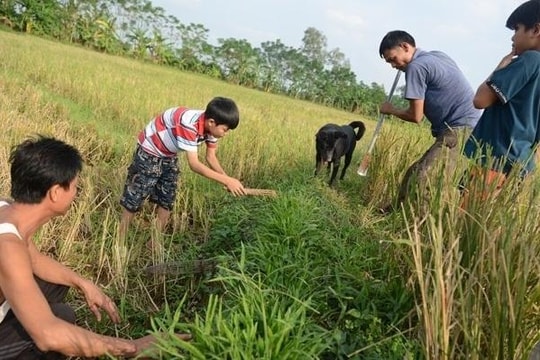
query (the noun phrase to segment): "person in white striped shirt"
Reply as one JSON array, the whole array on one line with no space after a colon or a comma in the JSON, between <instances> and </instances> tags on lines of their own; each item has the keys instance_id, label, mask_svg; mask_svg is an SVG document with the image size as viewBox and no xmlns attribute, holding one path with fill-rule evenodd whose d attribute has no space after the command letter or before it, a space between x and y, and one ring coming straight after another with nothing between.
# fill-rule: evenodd
<instances>
[{"instance_id":1,"label":"person in white striped shirt","mask_svg":"<svg viewBox=\"0 0 540 360\"><path fill-rule=\"evenodd\" d=\"M217 96L208 103L205 110L195 110L184 107L177 107L168 109L152 119L139 134L137 144L132 163L129 167L126 181L120 203L123 209L119 227L119 236L124 237L133 218L140 209L146 198L156 205L157 223L158 231L162 231L168 222L176 198L178 174L177 156L178 152L185 152L190 169L198 174L222 184L235 196L245 195L245 189L239 180L226 174L216 156L217 141L239 125L239 113L236 103L231 99ZM206 143L206 165L200 161L197 153L198 145Z\"/></svg>"}]
</instances>

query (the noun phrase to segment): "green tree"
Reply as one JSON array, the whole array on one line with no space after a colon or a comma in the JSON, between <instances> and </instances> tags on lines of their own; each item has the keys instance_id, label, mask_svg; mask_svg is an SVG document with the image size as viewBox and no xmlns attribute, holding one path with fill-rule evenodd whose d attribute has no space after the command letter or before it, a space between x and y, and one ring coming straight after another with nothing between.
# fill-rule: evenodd
<instances>
[{"instance_id":1,"label":"green tree","mask_svg":"<svg viewBox=\"0 0 540 360\"><path fill-rule=\"evenodd\" d=\"M131 52L135 58L143 60L149 58L149 53L148 49L151 43L151 39L147 35L147 30L140 28L136 28L130 32L127 36L129 41Z\"/></svg>"},{"instance_id":2,"label":"green tree","mask_svg":"<svg viewBox=\"0 0 540 360\"><path fill-rule=\"evenodd\" d=\"M284 44L279 40L263 42L261 46L260 54L261 64L259 76L260 80L260 86L264 91L271 92L286 92L287 76L287 54L291 51L291 47L289 47Z\"/></svg>"},{"instance_id":3,"label":"green tree","mask_svg":"<svg viewBox=\"0 0 540 360\"><path fill-rule=\"evenodd\" d=\"M161 64L174 65L178 63L177 59L171 46L171 43L168 42L159 29L154 29L152 33L152 37L150 40L149 50L152 61L156 63Z\"/></svg>"},{"instance_id":4,"label":"green tree","mask_svg":"<svg viewBox=\"0 0 540 360\"><path fill-rule=\"evenodd\" d=\"M218 57L218 63L222 69L226 79L234 83L250 87L255 87L257 83L258 73L258 68L260 63L259 52L255 50L247 40L243 39L239 40L232 38L218 40L219 45L216 49L216 54Z\"/></svg>"},{"instance_id":5,"label":"green tree","mask_svg":"<svg viewBox=\"0 0 540 360\"><path fill-rule=\"evenodd\" d=\"M22 31L43 36L44 35L58 38L62 33L62 24L63 10L58 1L52 0L18 0L16 1L7 1L7 5L11 5L11 9L7 12L14 18L10 19L17 24L17 28Z\"/></svg>"},{"instance_id":6,"label":"green tree","mask_svg":"<svg viewBox=\"0 0 540 360\"><path fill-rule=\"evenodd\" d=\"M199 72L203 72L206 63L210 63L213 56L213 49L207 42L209 30L200 24L190 23L189 25L181 24L177 26L180 34L181 46L178 52L180 60L179 66L182 69Z\"/></svg>"}]
</instances>

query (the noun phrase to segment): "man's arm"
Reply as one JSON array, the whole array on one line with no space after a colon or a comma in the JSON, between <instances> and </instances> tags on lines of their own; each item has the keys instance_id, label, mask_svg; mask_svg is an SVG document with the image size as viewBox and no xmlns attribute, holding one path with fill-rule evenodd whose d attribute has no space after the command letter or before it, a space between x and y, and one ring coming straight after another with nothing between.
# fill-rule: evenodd
<instances>
[{"instance_id":1,"label":"man's arm","mask_svg":"<svg viewBox=\"0 0 540 360\"><path fill-rule=\"evenodd\" d=\"M22 241L13 235L7 234L1 236L0 247L0 287L4 296L9 303L14 314L41 351L55 351L66 355L92 357L107 354L118 356L134 356L140 350L134 341L126 340L100 335L71 324L58 318L53 314L47 301L35 281L30 254L26 242Z\"/></svg>"},{"instance_id":2,"label":"man's arm","mask_svg":"<svg viewBox=\"0 0 540 360\"><path fill-rule=\"evenodd\" d=\"M33 242L29 241L28 248L31 261L33 274L44 280L55 284L59 284L74 288L82 292L87 302L90 309L99 321L101 321L101 309L105 310L111 320L115 323L120 323L120 318L119 313L117 308L113 301L106 295L92 282L80 276L76 273L62 264L48 256L43 254L38 251Z\"/></svg>"},{"instance_id":3,"label":"man's arm","mask_svg":"<svg viewBox=\"0 0 540 360\"><path fill-rule=\"evenodd\" d=\"M198 174L203 176L207 178L218 182L226 186L231 193L236 196L245 195L245 191L243 186L240 181L227 175L223 173L220 173L210 168L199 161L197 152L192 152L186 151L187 160L191 170Z\"/></svg>"},{"instance_id":4,"label":"man's arm","mask_svg":"<svg viewBox=\"0 0 540 360\"><path fill-rule=\"evenodd\" d=\"M419 123L422 121L424 114L423 110L424 108L424 99L409 99L409 107L406 109L400 109L395 107L389 102L385 102L381 105L379 110L383 114L392 115L397 117L403 120L408 122Z\"/></svg>"}]
</instances>

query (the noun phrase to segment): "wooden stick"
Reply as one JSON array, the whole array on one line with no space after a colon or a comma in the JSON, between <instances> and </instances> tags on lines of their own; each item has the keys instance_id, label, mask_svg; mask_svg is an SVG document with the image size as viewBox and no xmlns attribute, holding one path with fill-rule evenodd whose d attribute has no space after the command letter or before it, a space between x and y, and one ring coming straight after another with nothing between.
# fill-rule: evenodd
<instances>
[{"instance_id":1,"label":"wooden stick","mask_svg":"<svg viewBox=\"0 0 540 360\"><path fill-rule=\"evenodd\" d=\"M277 195L277 191L272 189L264 189L250 188L246 188L244 189L247 195L258 196L263 196L276 197Z\"/></svg>"},{"instance_id":2,"label":"wooden stick","mask_svg":"<svg viewBox=\"0 0 540 360\"><path fill-rule=\"evenodd\" d=\"M367 152L362 159L361 163L356 173L361 176L366 176L367 174L372 152L383 124L385 115L380 112L379 117L377 122L376 127L369 145ZM391 102L393 94L399 80L401 72L399 69L396 74L395 78L389 93L386 99L387 102Z\"/></svg>"}]
</instances>

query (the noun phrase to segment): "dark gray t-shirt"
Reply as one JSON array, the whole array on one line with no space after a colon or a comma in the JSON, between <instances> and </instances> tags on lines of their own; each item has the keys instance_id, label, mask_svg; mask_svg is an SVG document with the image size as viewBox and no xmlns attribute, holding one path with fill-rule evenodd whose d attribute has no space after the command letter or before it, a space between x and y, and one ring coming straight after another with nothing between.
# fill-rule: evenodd
<instances>
[{"instance_id":1,"label":"dark gray t-shirt","mask_svg":"<svg viewBox=\"0 0 540 360\"><path fill-rule=\"evenodd\" d=\"M437 51L424 51L417 48L413 58L405 70L406 82L405 99L424 99L424 114L431 123L431 129L433 136L437 136L441 130L450 127L467 127L474 128L482 112L473 106L474 91L455 62L443 52Z\"/></svg>"}]
</instances>

